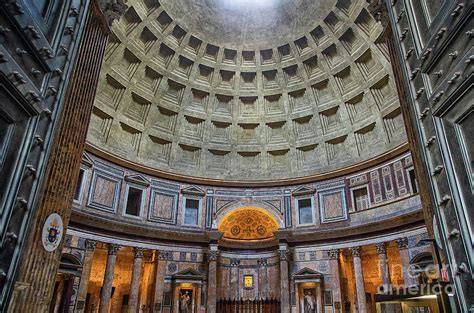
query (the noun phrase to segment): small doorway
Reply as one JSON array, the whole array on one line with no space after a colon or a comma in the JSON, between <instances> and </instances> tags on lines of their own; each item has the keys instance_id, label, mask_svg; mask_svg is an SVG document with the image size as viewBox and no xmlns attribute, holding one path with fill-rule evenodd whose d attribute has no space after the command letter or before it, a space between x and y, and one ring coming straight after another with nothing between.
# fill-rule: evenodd
<instances>
[{"instance_id":1,"label":"small doorway","mask_svg":"<svg viewBox=\"0 0 474 313\"><path fill-rule=\"evenodd\" d=\"M66 313L72 311L74 311L75 299L80 280L80 271L82 265L78 258L69 254L63 254L61 258L58 273L56 274L55 285L49 311L51 313Z\"/></svg>"}]
</instances>

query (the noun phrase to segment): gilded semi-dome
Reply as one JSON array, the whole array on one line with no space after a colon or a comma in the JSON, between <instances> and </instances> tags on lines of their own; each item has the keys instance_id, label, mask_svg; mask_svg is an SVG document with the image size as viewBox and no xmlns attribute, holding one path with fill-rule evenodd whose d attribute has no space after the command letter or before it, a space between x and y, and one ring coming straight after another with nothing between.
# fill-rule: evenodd
<instances>
[{"instance_id":1,"label":"gilded semi-dome","mask_svg":"<svg viewBox=\"0 0 474 313\"><path fill-rule=\"evenodd\" d=\"M258 181L291 179L331 172L353 166L386 153L406 142L404 126L382 27L369 12L365 0L314 1L262 1L251 5L249 1L200 0L196 1L171 1L131 0L126 14L112 26L113 31L107 47L88 136L89 147L127 162L163 173L229 181Z\"/></svg>"}]
</instances>

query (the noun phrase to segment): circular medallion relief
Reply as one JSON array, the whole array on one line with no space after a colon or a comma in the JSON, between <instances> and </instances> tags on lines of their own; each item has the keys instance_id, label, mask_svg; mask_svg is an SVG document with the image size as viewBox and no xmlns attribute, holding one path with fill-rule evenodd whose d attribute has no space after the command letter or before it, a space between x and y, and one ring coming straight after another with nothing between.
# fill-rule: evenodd
<instances>
[{"instance_id":1,"label":"circular medallion relief","mask_svg":"<svg viewBox=\"0 0 474 313\"><path fill-rule=\"evenodd\" d=\"M51 252L55 250L59 245L61 241L63 233L63 224L61 216L56 213L53 213L48 216L43 226L42 233L42 242L43 246L46 251Z\"/></svg>"}]
</instances>

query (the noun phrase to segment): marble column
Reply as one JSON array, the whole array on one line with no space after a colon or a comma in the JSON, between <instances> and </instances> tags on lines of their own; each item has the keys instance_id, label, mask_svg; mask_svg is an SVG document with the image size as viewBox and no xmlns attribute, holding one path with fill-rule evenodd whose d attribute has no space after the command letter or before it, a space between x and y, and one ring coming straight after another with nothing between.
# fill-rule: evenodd
<instances>
[{"instance_id":1,"label":"marble column","mask_svg":"<svg viewBox=\"0 0 474 313\"><path fill-rule=\"evenodd\" d=\"M138 308L138 296L140 288L140 284L141 268L142 264L143 256L145 249L138 247L134 247L134 258L132 272L132 276L130 289L129 294L129 313L136 313Z\"/></svg>"},{"instance_id":2,"label":"marble column","mask_svg":"<svg viewBox=\"0 0 474 313\"><path fill-rule=\"evenodd\" d=\"M379 259L379 269L382 282L382 287L381 285L380 291L385 292L391 290L391 281L389 268L388 259L386 251L386 243L384 242L382 243L377 243L376 246L377 251Z\"/></svg>"},{"instance_id":3,"label":"marble column","mask_svg":"<svg viewBox=\"0 0 474 313\"><path fill-rule=\"evenodd\" d=\"M317 311L323 313L324 313L324 295L322 286L323 282L324 281L320 281L317 285L316 288L317 306L318 307Z\"/></svg>"},{"instance_id":4,"label":"marble column","mask_svg":"<svg viewBox=\"0 0 474 313\"><path fill-rule=\"evenodd\" d=\"M216 300L217 288L217 260L219 251L217 245L210 245L209 250L207 255L208 267L208 271L207 294L207 308L206 313L216 313L216 304L217 298Z\"/></svg>"},{"instance_id":5,"label":"marble column","mask_svg":"<svg viewBox=\"0 0 474 313\"><path fill-rule=\"evenodd\" d=\"M100 301L99 313L108 313L111 296L115 265L118 251L120 250L121 246L117 244L108 244L108 254L103 284Z\"/></svg>"},{"instance_id":6,"label":"marble column","mask_svg":"<svg viewBox=\"0 0 474 313\"><path fill-rule=\"evenodd\" d=\"M358 310L359 313L367 313L366 299L364 281L364 277L362 267L361 256L360 258L361 247L354 247L350 248L352 253L356 286L357 302Z\"/></svg>"},{"instance_id":7,"label":"marble column","mask_svg":"<svg viewBox=\"0 0 474 313\"><path fill-rule=\"evenodd\" d=\"M342 310L342 299L341 290L340 267L339 260L340 252L338 249L328 251L328 256L330 260L330 271L333 284L333 290L332 288L334 306L335 308L335 313L340 313Z\"/></svg>"},{"instance_id":8,"label":"marble column","mask_svg":"<svg viewBox=\"0 0 474 313\"><path fill-rule=\"evenodd\" d=\"M408 247L408 239L406 237L402 238L396 239L399 250L402 268L402 272L403 274L405 287L409 287L415 285L416 281L414 277L413 278L409 271L410 265L410 259Z\"/></svg>"},{"instance_id":9,"label":"marble column","mask_svg":"<svg viewBox=\"0 0 474 313\"><path fill-rule=\"evenodd\" d=\"M77 301L76 308L76 312L83 313L86 309L86 300L88 288L94 253L96 247L97 241L88 239L85 239L85 250L82 271L81 275L81 279L78 291Z\"/></svg>"},{"instance_id":10,"label":"marble column","mask_svg":"<svg viewBox=\"0 0 474 313\"><path fill-rule=\"evenodd\" d=\"M240 259L231 259L230 262L231 267L230 272L230 279L229 298L233 299L237 299L240 297L239 292L239 269Z\"/></svg>"},{"instance_id":11,"label":"marble column","mask_svg":"<svg viewBox=\"0 0 474 313\"><path fill-rule=\"evenodd\" d=\"M201 312L201 304L202 298L201 300L202 290L202 284L198 284L197 286L196 297L195 296L196 302L196 312L199 313Z\"/></svg>"},{"instance_id":12,"label":"marble column","mask_svg":"<svg viewBox=\"0 0 474 313\"><path fill-rule=\"evenodd\" d=\"M263 299L267 298L268 288L268 284L267 269L268 261L266 258L262 258L258 260L257 259L258 271L258 288L259 292L258 297Z\"/></svg>"},{"instance_id":13,"label":"marble column","mask_svg":"<svg viewBox=\"0 0 474 313\"><path fill-rule=\"evenodd\" d=\"M290 296L289 279L289 261L290 253L286 244L280 244L279 250L280 264L280 290L281 312L290 312L290 299L289 294Z\"/></svg>"},{"instance_id":14,"label":"marble column","mask_svg":"<svg viewBox=\"0 0 474 313\"><path fill-rule=\"evenodd\" d=\"M164 251L160 251L156 250L155 252L156 262L157 262L156 267L155 284L153 302L153 311L162 311L163 301L164 287L165 283L164 281L166 270L166 264L168 257L168 253Z\"/></svg>"}]
</instances>

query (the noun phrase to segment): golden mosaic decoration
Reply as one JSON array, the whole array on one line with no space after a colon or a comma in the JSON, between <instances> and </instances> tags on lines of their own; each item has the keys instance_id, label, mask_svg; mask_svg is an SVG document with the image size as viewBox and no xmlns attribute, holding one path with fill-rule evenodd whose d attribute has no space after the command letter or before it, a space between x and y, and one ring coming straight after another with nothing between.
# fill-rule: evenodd
<instances>
[{"instance_id":1,"label":"golden mosaic decoration","mask_svg":"<svg viewBox=\"0 0 474 313\"><path fill-rule=\"evenodd\" d=\"M278 224L270 214L264 210L256 207L241 207L226 214L218 225L218 230L224 233L223 237L228 239L241 240L258 240L269 239L273 237L276 230L278 230Z\"/></svg>"}]
</instances>

